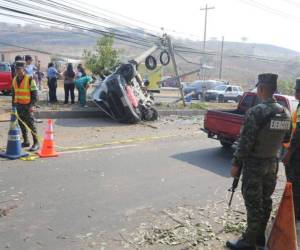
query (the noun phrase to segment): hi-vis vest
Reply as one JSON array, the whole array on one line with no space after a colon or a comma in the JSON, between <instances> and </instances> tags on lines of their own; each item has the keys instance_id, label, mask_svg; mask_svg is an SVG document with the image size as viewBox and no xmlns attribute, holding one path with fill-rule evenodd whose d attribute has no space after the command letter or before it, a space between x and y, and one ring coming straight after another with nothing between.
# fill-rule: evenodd
<instances>
[{"instance_id":1,"label":"hi-vis vest","mask_svg":"<svg viewBox=\"0 0 300 250\"><path fill-rule=\"evenodd\" d=\"M297 125L297 118L299 119L298 122L300 122L300 107L298 107L296 111L293 112L292 117L291 130L291 134L290 139L291 137L290 141L292 139L293 135L295 132ZM283 143L283 147L287 149L289 148L290 144L290 142L286 142L288 143Z\"/></svg>"},{"instance_id":2,"label":"hi-vis vest","mask_svg":"<svg viewBox=\"0 0 300 250\"><path fill-rule=\"evenodd\" d=\"M31 100L31 91L32 91L36 90L36 86L34 80L31 80L31 84L30 81L30 76L27 75L26 74L18 87L17 81L17 77L16 76L13 80L14 96L14 103L19 104L30 104Z\"/></svg>"}]
</instances>

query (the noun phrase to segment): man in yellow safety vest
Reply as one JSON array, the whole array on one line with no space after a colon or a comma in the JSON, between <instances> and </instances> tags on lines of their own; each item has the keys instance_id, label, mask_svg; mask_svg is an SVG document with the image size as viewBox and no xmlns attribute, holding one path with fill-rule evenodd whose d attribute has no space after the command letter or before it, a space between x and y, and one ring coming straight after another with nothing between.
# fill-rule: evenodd
<instances>
[{"instance_id":1,"label":"man in yellow safety vest","mask_svg":"<svg viewBox=\"0 0 300 250\"><path fill-rule=\"evenodd\" d=\"M297 109L293 112L292 117L291 132L291 136L290 143L284 146L287 148L287 152L283 160L284 166L285 164L286 170L287 180L291 182L293 186L293 194L294 200L295 216L297 221L300 221L300 102L299 103ZM300 79L296 80L295 94L295 98L300 101L300 83Z\"/></svg>"},{"instance_id":2,"label":"man in yellow safety vest","mask_svg":"<svg viewBox=\"0 0 300 250\"><path fill-rule=\"evenodd\" d=\"M23 140L22 147L29 147L30 145L27 132L27 128L30 128L33 138L33 146L28 150L33 151L37 151L40 147L38 142L37 131L36 127L34 123L33 110L33 105L36 103L38 95L37 88L35 81L33 80L31 76L26 75L24 70L25 66L25 62L21 61L16 61L16 75L13 80L12 85L12 105L16 106L19 119L19 124L22 132Z\"/></svg>"}]
</instances>

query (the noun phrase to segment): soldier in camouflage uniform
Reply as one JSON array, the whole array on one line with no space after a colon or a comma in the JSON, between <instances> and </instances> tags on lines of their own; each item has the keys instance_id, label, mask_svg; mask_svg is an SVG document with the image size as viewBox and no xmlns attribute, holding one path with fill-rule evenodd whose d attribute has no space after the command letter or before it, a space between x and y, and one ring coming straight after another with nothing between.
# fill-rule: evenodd
<instances>
[{"instance_id":1,"label":"soldier in camouflage uniform","mask_svg":"<svg viewBox=\"0 0 300 250\"><path fill-rule=\"evenodd\" d=\"M29 147L30 145L27 132L27 126L31 130L33 138L33 146L28 150L33 151L37 151L39 148L39 144L37 136L37 131L36 127L34 123L34 119L32 110L33 106L37 100L37 88L34 80L30 76L26 75L24 70L25 62L21 61L16 61L16 75L12 82L12 105L16 106L18 115L22 121L18 121L22 132L23 140L22 147ZM25 122L26 126L22 123Z\"/></svg>"},{"instance_id":2,"label":"soldier in camouflage uniform","mask_svg":"<svg viewBox=\"0 0 300 250\"><path fill-rule=\"evenodd\" d=\"M238 176L242 167L242 192L247 212L247 227L245 232L239 240L235 241L227 241L226 245L231 249L250 250L255 250L256 246L265 247L265 231L270 215L272 208L272 201L271 196L274 191L276 183L276 177L278 169L277 160L277 153L281 146L281 143L284 137L289 130L290 122L290 116L289 111L277 103L273 96L277 87L277 75L273 74L262 74L258 76L257 91L257 95L263 102L255 106L247 111L245 118L245 123L241 133L240 139L233 158L231 174L234 178Z\"/></svg>"}]
</instances>

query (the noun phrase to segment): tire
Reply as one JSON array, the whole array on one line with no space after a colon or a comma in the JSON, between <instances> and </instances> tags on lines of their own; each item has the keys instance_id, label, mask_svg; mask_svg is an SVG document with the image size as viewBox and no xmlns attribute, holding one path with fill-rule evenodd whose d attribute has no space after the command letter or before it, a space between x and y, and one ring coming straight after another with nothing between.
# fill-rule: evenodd
<instances>
[{"instance_id":1,"label":"tire","mask_svg":"<svg viewBox=\"0 0 300 250\"><path fill-rule=\"evenodd\" d=\"M1 92L4 94L2 95L9 96L11 92L9 90L5 90Z\"/></svg>"},{"instance_id":2,"label":"tire","mask_svg":"<svg viewBox=\"0 0 300 250\"><path fill-rule=\"evenodd\" d=\"M145 65L148 70L154 70L157 66L157 62L155 58L151 55L150 55L146 57L145 61Z\"/></svg>"},{"instance_id":3,"label":"tire","mask_svg":"<svg viewBox=\"0 0 300 250\"><path fill-rule=\"evenodd\" d=\"M218 97L217 95L217 102L220 103L224 103L225 101L225 99L223 95L219 95Z\"/></svg>"},{"instance_id":4,"label":"tire","mask_svg":"<svg viewBox=\"0 0 300 250\"><path fill-rule=\"evenodd\" d=\"M233 143L227 141L223 141L221 140L220 142L223 148L228 149L232 147Z\"/></svg>"},{"instance_id":5,"label":"tire","mask_svg":"<svg viewBox=\"0 0 300 250\"><path fill-rule=\"evenodd\" d=\"M164 66L168 65L170 61L170 56L167 50L165 50L161 52L160 55L160 63ZM166 56L166 60L164 62L164 56Z\"/></svg>"}]
</instances>

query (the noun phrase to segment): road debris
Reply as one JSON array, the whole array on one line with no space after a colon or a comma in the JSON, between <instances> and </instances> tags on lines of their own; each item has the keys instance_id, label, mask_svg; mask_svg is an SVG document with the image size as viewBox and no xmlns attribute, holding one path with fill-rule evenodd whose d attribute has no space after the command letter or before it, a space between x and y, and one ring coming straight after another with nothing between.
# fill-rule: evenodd
<instances>
[{"instance_id":1,"label":"road debris","mask_svg":"<svg viewBox=\"0 0 300 250\"><path fill-rule=\"evenodd\" d=\"M203 207L192 205L179 206L171 209L165 209L158 214L154 215L154 218L148 222L142 222L134 232L125 234L125 232L120 233L122 247L126 249L136 249L147 248L147 246L156 246L160 249L164 248L177 246L184 250L195 249L223 249L226 239L233 238L240 236L244 231L246 227L246 213L242 196L241 191L237 191L235 200L232 207L228 208L227 200L215 201L207 201L207 205ZM275 215L281 196L282 190L278 187L273 196L274 205L273 214Z\"/></svg>"},{"instance_id":2,"label":"road debris","mask_svg":"<svg viewBox=\"0 0 300 250\"><path fill-rule=\"evenodd\" d=\"M18 205L14 205L10 206L6 208L0 208L0 217L2 217L7 216L10 212L12 210L18 207L16 206Z\"/></svg>"}]
</instances>

